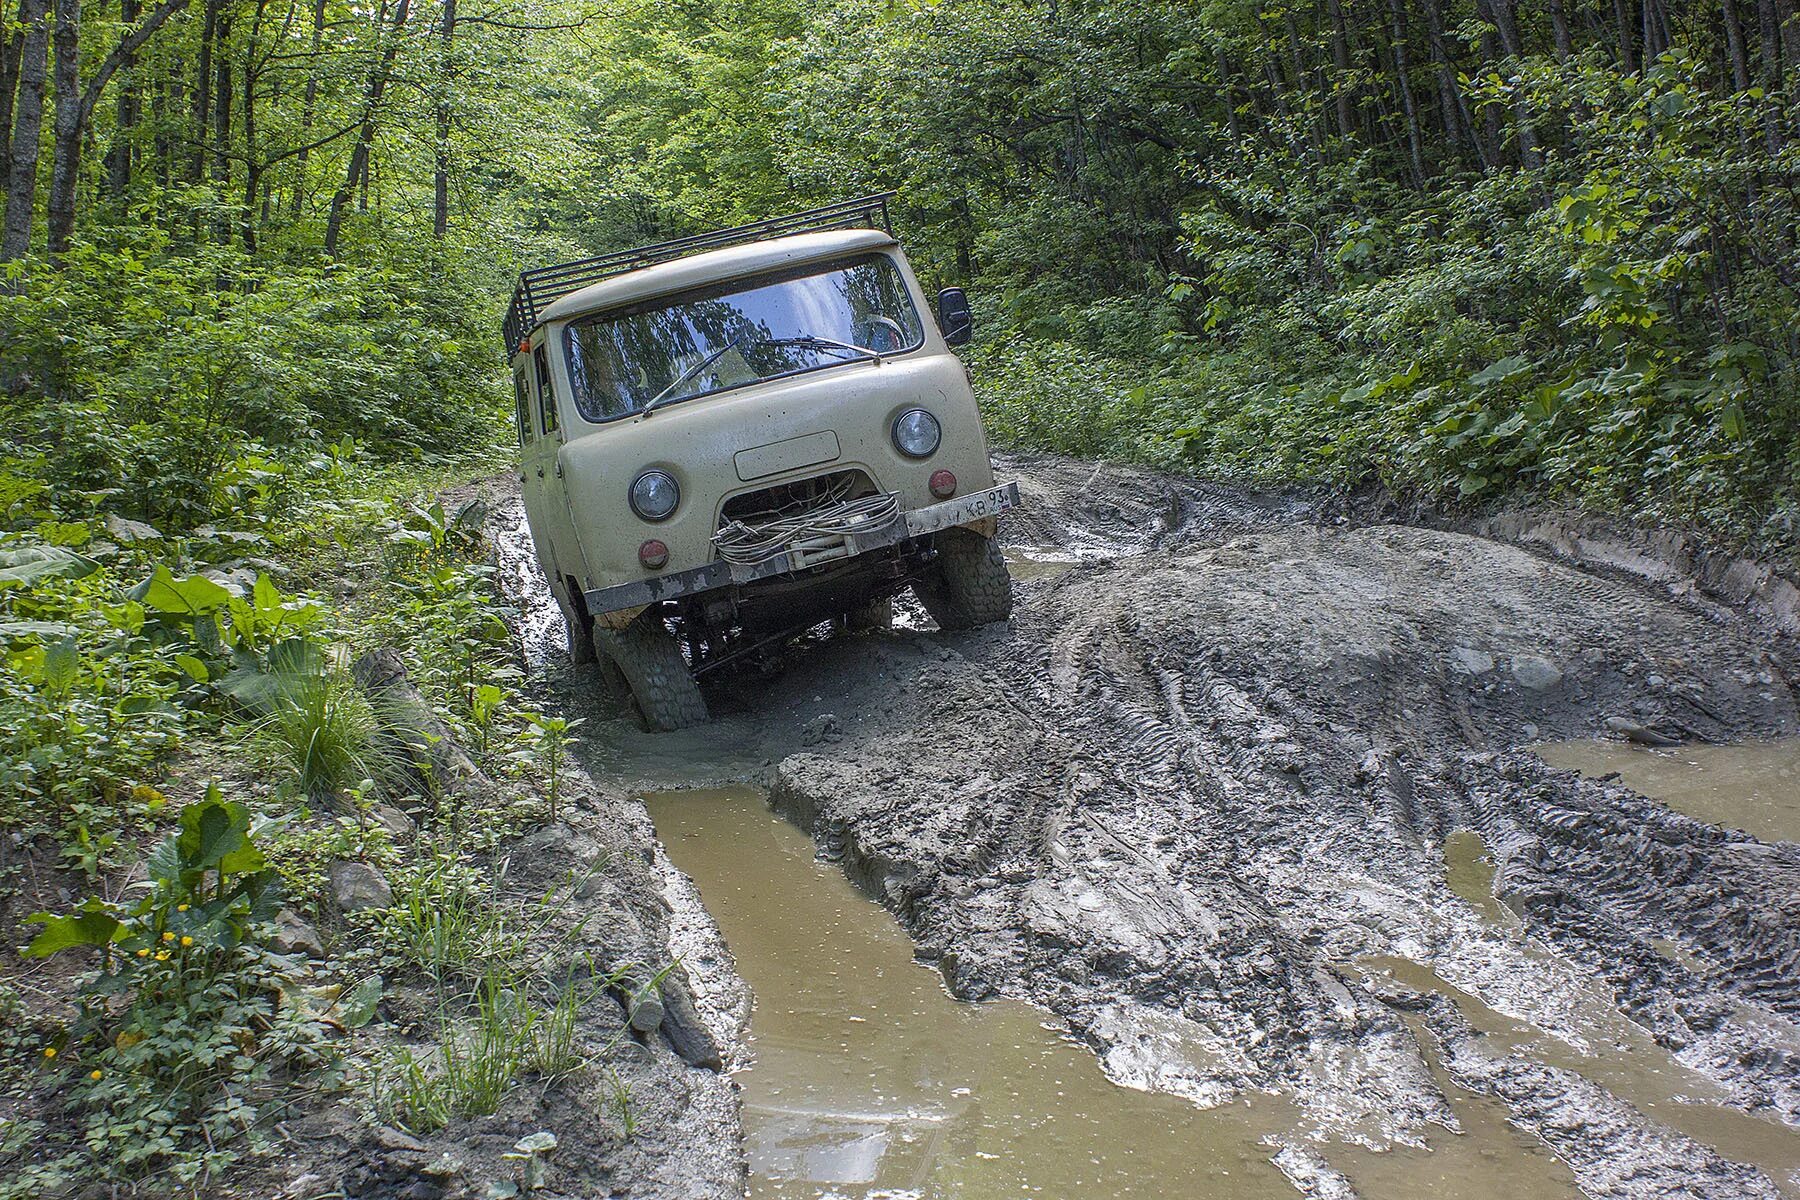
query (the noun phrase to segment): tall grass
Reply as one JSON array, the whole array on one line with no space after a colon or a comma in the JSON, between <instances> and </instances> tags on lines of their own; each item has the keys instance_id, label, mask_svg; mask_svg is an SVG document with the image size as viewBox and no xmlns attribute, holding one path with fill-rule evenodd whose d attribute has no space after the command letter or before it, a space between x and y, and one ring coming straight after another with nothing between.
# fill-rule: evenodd
<instances>
[{"instance_id":1,"label":"tall grass","mask_svg":"<svg viewBox=\"0 0 1800 1200\"><path fill-rule=\"evenodd\" d=\"M384 792L396 793L403 788L404 776L397 726L359 689L341 664L322 662L322 655L297 653L273 658L269 670L240 675L229 688L256 716L249 730L253 745L270 761L290 775L297 789L314 802L325 803L368 779Z\"/></svg>"},{"instance_id":2,"label":"tall grass","mask_svg":"<svg viewBox=\"0 0 1800 1200\"><path fill-rule=\"evenodd\" d=\"M581 1068L589 1061L577 1046L581 1009L607 986L610 980L569 973L543 1002L531 996L532 980L503 966L490 966L462 1001L469 1011L460 1017L455 1010L462 1005L439 1004L436 1050L419 1053L403 1047L383 1064L373 1083L375 1107L382 1116L417 1129L440 1129L453 1118L492 1115L522 1074L534 1071L548 1083Z\"/></svg>"}]
</instances>

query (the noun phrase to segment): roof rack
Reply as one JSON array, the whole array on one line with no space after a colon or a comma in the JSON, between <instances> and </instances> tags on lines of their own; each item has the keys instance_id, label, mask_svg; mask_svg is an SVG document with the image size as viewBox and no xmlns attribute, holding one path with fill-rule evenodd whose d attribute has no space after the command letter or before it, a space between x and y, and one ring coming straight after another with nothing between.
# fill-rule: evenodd
<instances>
[{"instance_id":1,"label":"roof rack","mask_svg":"<svg viewBox=\"0 0 1800 1200\"><path fill-rule=\"evenodd\" d=\"M637 269L704 251L808 232L861 227L877 228L891 233L887 202L895 195L891 190L766 220L562 264L521 272L503 323L503 336L509 358L537 325L540 314L556 300L602 280Z\"/></svg>"}]
</instances>

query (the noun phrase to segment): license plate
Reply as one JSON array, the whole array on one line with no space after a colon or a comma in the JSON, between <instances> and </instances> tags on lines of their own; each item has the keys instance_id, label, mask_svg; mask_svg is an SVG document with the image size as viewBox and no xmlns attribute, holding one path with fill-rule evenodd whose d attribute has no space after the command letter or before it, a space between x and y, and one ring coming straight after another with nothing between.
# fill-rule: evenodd
<instances>
[{"instance_id":1,"label":"license plate","mask_svg":"<svg viewBox=\"0 0 1800 1200\"><path fill-rule=\"evenodd\" d=\"M1001 486L966 499L966 511L970 520L996 516L1011 505L1011 486Z\"/></svg>"}]
</instances>

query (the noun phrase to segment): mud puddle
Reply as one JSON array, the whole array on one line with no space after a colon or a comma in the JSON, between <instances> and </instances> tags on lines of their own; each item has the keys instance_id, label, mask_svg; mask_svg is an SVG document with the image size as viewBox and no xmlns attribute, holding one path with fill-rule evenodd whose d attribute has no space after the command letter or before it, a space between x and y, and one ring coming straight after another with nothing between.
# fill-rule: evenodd
<instances>
[{"instance_id":1,"label":"mud puddle","mask_svg":"<svg viewBox=\"0 0 1800 1200\"><path fill-rule=\"evenodd\" d=\"M1225 1196L1290 1200L1294 1191L1269 1160L1274 1151L1258 1142L1281 1124L1242 1104L1204 1113L1177 1098L1123 1089L1106 1080L1091 1053L1048 1026L1044 1014L1019 1002L961 1003L948 996L935 972L913 961L911 943L886 912L857 892L837 867L815 860L812 840L775 815L753 788L665 792L646 801L671 862L693 877L755 998L741 1082L754 1196L783 1197Z\"/></svg>"},{"instance_id":2,"label":"mud puddle","mask_svg":"<svg viewBox=\"0 0 1800 1200\"><path fill-rule=\"evenodd\" d=\"M1573 770L1593 779L1616 771L1625 786L1703 821L1744 830L1765 841L1800 841L1800 737L1732 745L1686 745L1669 748L1649 748L1616 741L1581 740L1547 744L1536 748L1541 757L1552 766Z\"/></svg>"},{"instance_id":3,"label":"mud puddle","mask_svg":"<svg viewBox=\"0 0 1800 1200\"><path fill-rule=\"evenodd\" d=\"M693 878L755 999L738 1080L755 1197L896 1200L915 1197L1182 1196L1238 1200L1295 1196L1295 1186L1274 1163L1278 1158L1302 1176L1321 1161L1360 1197L1578 1197L1574 1177L1537 1141L1506 1124L1504 1106L1443 1081L1462 1131L1437 1130L1426 1147L1312 1146L1291 1106L1264 1093L1204 1111L1177 1097L1116 1086L1105 1077L1091 1052L1049 1023L1041 1011L1014 1001L961 1002L949 997L936 973L913 959L911 942L885 911L855 890L839 868L816 860L811 839L769 811L760 791L744 787L655 793L645 800L670 861Z\"/></svg>"}]
</instances>

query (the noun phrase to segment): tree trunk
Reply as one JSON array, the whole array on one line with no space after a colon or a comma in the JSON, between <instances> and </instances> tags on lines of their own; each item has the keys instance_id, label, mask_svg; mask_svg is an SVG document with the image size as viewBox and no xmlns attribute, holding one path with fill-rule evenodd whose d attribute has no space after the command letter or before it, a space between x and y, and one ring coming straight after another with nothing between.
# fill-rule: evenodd
<instances>
[{"instance_id":1,"label":"tree trunk","mask_svg":"<svg viewBox=\"0 0 1800 1200\"><path fill-rule=\"evenodd\" d=\"M453 39L456 20L456 0L443 0L440 31L439 91L436 100L436 139L434 173L434 235L440 242L446 237L448 222L448 184L450 164L452 59Z\"/></svg>"},{"instance_id":2,"label":"tree trunk","mask_svg":"<svg viewBox=\"0 0 1800 1200\"><path fill-rule=\"evenodd\" d=\"M52 173L47 208L47 249L53 260L66 253L74 228L78 176L84 119L79 73L79 33L81 17L81 0L55 0L54 70L55 100Z\"/></svg>"},{"instance_id":3,"label":"tree trunk","mask_svg":"<svg viewBox=\"0 0 1800 1200\"><path fill-rule=\"evenodd\" d=\"M1763 109L1767 147L1771 154L1780 153L1783 141L1780 124L1782 78L1779 21L1774 0L1757 0L1759 24L1760 80L1765 93Z\"/></svg>"},{"instance_id":4,"label":"tree trunk","mask_svg":"<svg viewBox=\"0 0 1800 1200\"><path fill-rule=\"evenodd\" d=\"M1220 81L1220 92L1224 103L1228 137L1232 144L1231 151L1235 155L1241 142L1241 131L1231 86L1233 74L1223 49L1215 49L1214 54L1215 67Z\"/></svg>"},{"instance_id":5,"label":"tree trunk","mask_svg":"<svg viewBox=\"0 0 1800 1200\"><path fill-rule=\"evenodd\" d=\"M1333 95L1339 135L1347 139L1355 136L1353 100L1351 82L1351 60L1344 16L1340 0L1327 0L1327 9L1331 24L1331 50L1334 70L1331 88Z\"/></svg>"},{"instance_id":6,"label":"tree trunk","mask_svg":"<svg viewBox=\"0 0 1800 1200\"><path fill-rule=\"evenodd\" d=\"M256 249L259 191L262 186L262 168L256 138L255 111L256 88L260 72L258 56L267 0L258 0L246 48L242 78L242 124L244 139L246 171L241 224L241 235L246 251L254 253Z\"/></svg>"},{"instance_id":7,"label":"tree trunk","mask_svg":"<svg viewBox=\"0 0 1800 1200\"><path fill-rule=\"evenodd\" d=\"M1421 9L1426 21L1428 53L1435 68L1439 85L1441 118L1446 138L1453 149L1470 148L1480 165L1487 166L1488 159L1461 91L1456 68L1447 51L1442 11L1439 0L1422 0Z\"/></svg>"},{"instance_id":8,"label":"tree trunk","mask_svg":"<svg viewBox=\"0 0 1800 1200\"><path fill-rule=\"evenodd\" d=\"M211 111L214 44L223 0L206 0L194 91L192 148L188 169L189 182L197 183L202 180L205 169L205 147L209 139L208 133L211 123Z\"/></svg>"},{"instance_id":9,"label":"tree trunk","mask_svg":"<svg viewBox=\"0 0 1800 1200\"><path fill-rule=\"evenodd\" d=\"M300 218L300 207L306 197L306 161L311 155L313 107L319 100L319 49L325 37L325 0L313 0L312 17L312 56L306 63L306 92L300 102L300 152L294 156L294 194L288 208L297 222Z\"/></svg>"},{"instance_id":10,"label":"tree trunk","mask_svg":"<svg viewBox=\"0 0 1800 1200\"><path fill-rule=\"evenodd\" d=\"M1742 25L1734 0L1723 0L1723 18L1731 73L1735 92L1742 93L1748 91L1752 85L1744 39Z\"/></svg>"},{"instance_id":11,"label":"tree trunk","mask_svg":"<svg viewBox=\"0 0 1800 1200\"><path fill-rule=\"evenodd\" d=\"M123 197L129 190L132 168L132 145L131 136L139 118L141 108L138 82L135 76L136 54L126 56L121 68L125 75L117 94L113 140L107 156L107 177L109 190L116 197ZM139 0L121 0L121 20L126 30L130 30L140 16Z\"/></svg>"},{"instance_id":12,"label":"tree trunk","mask_svg":"<svg viewBox=\"0 0 1800 1200\"><path fill-rule=\"evenodd\" d=\"M47 78L49 39L48 0L21 0L20 18L23 35L15 107L12 146L3 232L0 236L0 261L17 260L28 252L36 199L37 172Z\"/></svg>"},{"instance_id":13,"label":"tree trunk","mask_svg":"<svg viewBox=\"0 0 1800 1200\"><path fill-rule=\"evenodd\" d=\"M1397 89L1400 97L1409 154L1415 185L1422 189L1426 179L1422 147L1422 133L1410 80L1410 62L1403 0L1388 0L1392 31L1392 51L1395 64Z\"/></svg>"},{"instance_id":14,"label":"tree trunk","mask_svg":"<svg viewBox=\"0 0 1800 1200\"><path fill-rule=\"evenodd\" d=\"M1634 36L1635 21L1629 0L1613 0L1617 37L1619 62L1623 71L1628 74L1637 72L1637 63Z\"/></svg>"},{"instance_id":15,"label":"tree trunk","mask_svg":"<svg viewBox=\"0 0 1800 1200\"><path fill-rule=\"evenodd\" d=\"M365 89L362 125L346 171L345 179L333 195L328 216L323 249L328 258L337 258L344 213L359 183L366 180L375 135L378 110L390 76L410 10L410 0L399 0L391 28L387 33Z\"/></svg>"},{"instance_id":16,"label":"tree trunk","mask_svg":"<svg viewBox=\"0 0 1800 1200\"><path fill-rule=\"evenodd\" d=\"M1552 23L1556 57L1559 63L1566 63L1573 53L1572 37L1563 0L1548 0L1548 9Z\"/></svg>"},{"instance_id":17,"label":"tree trunk","mask_svg":"<svg viewBox=\"0 0 1800 1200\"><path fill-rule=\"evenodd\" d=\"M25 0L20 0L20 19L4 44L0 46L0 188L4 188L10 179L11 145L14 111L14 100L18 85L20 64L24 49Z\"/></svg>"}]
</instances>

